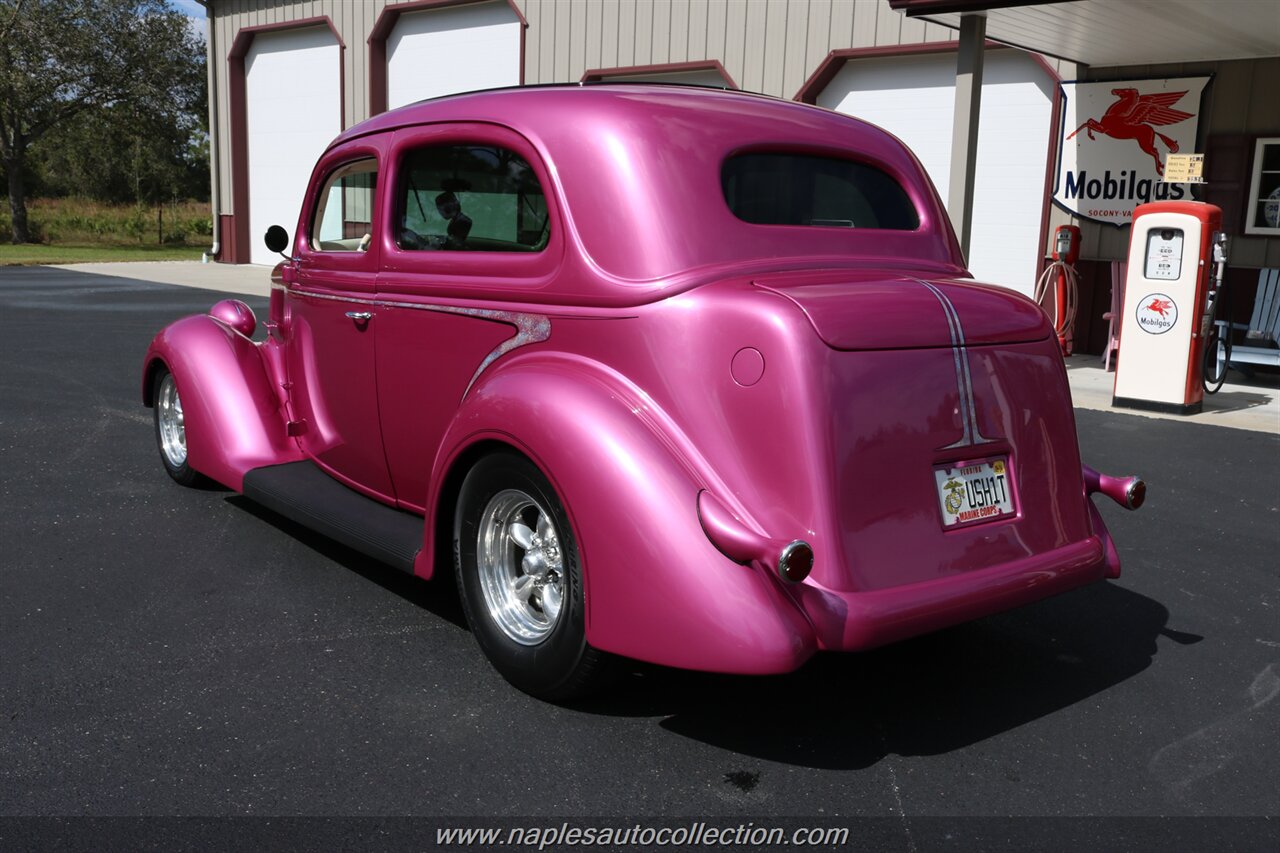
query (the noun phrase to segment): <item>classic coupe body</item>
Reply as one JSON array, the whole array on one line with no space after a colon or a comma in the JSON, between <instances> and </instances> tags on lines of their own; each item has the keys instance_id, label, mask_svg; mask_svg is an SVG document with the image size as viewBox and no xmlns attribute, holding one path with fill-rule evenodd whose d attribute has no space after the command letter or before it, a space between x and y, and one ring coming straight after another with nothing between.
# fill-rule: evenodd
<instances>
[{"instance_id":1,"label":"classic coupe body","mask_svg":"<svg viewBox=\"0 0 1280 853\"><path fill-rule=\"evenodd\" d=\"M452 565L470 625L487 655L508 680L532 693L558 700L589 690L614 654L684 668L737 673L790 672L819 650L863 650L1119 575L1117 551L1089 494L1100 490L1131 509L1142 500L1141 481L1106 477L1082 466L1063 361L1044 314L1020 294L971 280L937 195L915 156L890 134L848 116L767 97L672 86L612 85L499 90L428 101L380 115L343 132L317 162L291 242L274 232L288 259L276 268L264 340L247 305L231 299L161 330L147 352L142 386L166 470L181 483L208 477L387 563L428 579Z\"/></svg>"}]
</instances>

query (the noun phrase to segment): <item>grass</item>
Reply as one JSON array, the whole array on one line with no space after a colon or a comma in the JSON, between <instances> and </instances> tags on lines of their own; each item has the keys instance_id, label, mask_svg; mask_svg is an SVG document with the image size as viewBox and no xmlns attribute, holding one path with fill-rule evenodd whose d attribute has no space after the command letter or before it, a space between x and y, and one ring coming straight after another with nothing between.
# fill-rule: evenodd
<instances>
[{"instance_id":1,"label":"grass","mask_svg":"<svg viewBox=\"0 0 1280 853\"><path fill-rule=\"evenodd\" d=\"M202 250L198 247L177 246L61 245L26 244L18 245L0 242L0 266L84 263L94 262L154 261L199 260Z\"/></svg>"},{"instance_id":2,"label":"grass","mask_svg":"<svg viewBox=\"0 0 1280 853\"><path fill-rule=\"evenodd\" d=\"M199 258L201 250L211 243L211 219L208 203L191 201L167 203L162 206L115 205L79 198L60 199L27 199L29 230L35 242L18 246L0 242L0 265L152 260L189 260ZM11 236L7 205L0 209L0 241Z\"/></svg>"}]
</instances>

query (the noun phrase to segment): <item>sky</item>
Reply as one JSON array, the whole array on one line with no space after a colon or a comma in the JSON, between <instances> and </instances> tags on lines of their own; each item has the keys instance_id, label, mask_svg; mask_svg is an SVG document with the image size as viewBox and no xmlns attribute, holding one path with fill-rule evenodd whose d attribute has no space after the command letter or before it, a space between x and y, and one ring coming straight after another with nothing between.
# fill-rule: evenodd
<instances>
[{"instance_id":1,"label":"sky","mask_svg":"<svg viewBox=\"0 0 1280 853\"><path fill-rule=\"evenodd\" d=\"M194 0L166 0L167 5L172 9L179 12L187 17L190 30L202 43L204 42L206 26L205 24L206 14L204 7Z\"/></svg>"},{"instance_id":2,"label":"sky","mask_svg":"<svg viewBox=\"0 0 1280 853\"><path fill-rule=\"evenodd\" d=\"M188 16L203 20L205 17L205 9L195 0L167 0L169 6L174 9Z\"/></svg>"}]
</instances>

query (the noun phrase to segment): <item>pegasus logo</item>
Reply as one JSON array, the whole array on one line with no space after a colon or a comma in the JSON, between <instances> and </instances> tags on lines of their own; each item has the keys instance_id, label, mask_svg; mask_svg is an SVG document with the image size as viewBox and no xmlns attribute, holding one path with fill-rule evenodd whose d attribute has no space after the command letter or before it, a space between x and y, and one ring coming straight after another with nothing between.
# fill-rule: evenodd
<instances>
[{"instance_id":1,"label":"pegasus logo","mask_svg":"<svg viewBox=\"0 0 1280 853\"><path fill-rule=\"evenodd\" d=\"M1158 298L1153 298L1145 309L1156 314L1163 318L1167 318L1171 309L1173 308L1173 304L1171 300Z\"/></svg>"},{"instance_id":2,"label":"pegasus logo","mask_svg":"<svg viewBox=\"0 0 1280 853\"><path fill-rule=\"evenodd\" d=\"M1157 173L1163 176L1163 163L1155 144L1157 136L1172 154L1180 150L1177 141L1157 132L1153 127L1171 125L1193 118L1193 114L1172 108L1188 91L1141 95L1135 88L1118 88L1111 91L1118 99L1105 112L1101 119L1089 119L1068 136L1068 141L1083 129L1092 141L1096 132L1119 140L1134 139L1143 152L1153 157Z\"/></svg>"}]
</instances>

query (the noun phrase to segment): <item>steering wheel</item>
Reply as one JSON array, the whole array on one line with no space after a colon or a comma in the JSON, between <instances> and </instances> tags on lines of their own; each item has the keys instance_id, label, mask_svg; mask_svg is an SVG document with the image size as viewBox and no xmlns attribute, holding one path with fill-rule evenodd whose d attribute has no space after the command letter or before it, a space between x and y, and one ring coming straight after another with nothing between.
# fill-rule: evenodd
<instances>
[{"instance_id":1,"label":"steering wheel","mask_svg":"<svg viewBox=\"0 0 1280 853\"><path fill-rule=\"evenodd\" d=\"M399 234L398 242L401 248L413 250L424 250L434 248L424 237L411 229L404 227Z\"/></svg>"}]
</instances>

